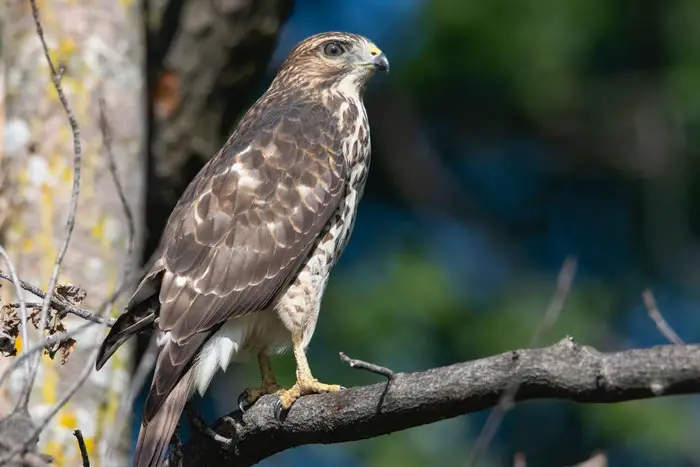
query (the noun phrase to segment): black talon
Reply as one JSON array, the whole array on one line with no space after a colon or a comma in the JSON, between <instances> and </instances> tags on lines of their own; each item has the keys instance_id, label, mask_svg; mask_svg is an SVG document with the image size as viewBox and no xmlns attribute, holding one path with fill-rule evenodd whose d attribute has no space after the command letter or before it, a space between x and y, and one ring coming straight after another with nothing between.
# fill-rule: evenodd
<instances>
[{"instance_id":1,"label":"black talon","mask_svg":"<svg viewBox=\"0 0 700 467\"><path fill-rule=\"evenodd\" d=\"M287 412L283 409L282 403L281 399L277 399L273 407L273 412L276 419L280 421L283 421L286 417Z\"/></svg>"},{"instance_id":2,"label":"black talon","mask_svg":"<svg viewBox=\"0 0 700 467\"><path fill-rule=\"evenodd\" d=\"M244 413L245 412L253 405L248 402L248 392L247 390L242 392L239 396L237 401L239 409Z\"/></svg>"}]
</instances>

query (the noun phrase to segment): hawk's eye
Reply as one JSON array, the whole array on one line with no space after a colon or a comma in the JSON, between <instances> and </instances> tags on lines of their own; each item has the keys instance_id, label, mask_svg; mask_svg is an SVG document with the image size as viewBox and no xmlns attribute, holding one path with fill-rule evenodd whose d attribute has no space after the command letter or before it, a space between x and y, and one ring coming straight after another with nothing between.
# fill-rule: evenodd
<instances>
[{"instance_id":1,"label":"hawk's eye","mask_svg":"<svg viewBox=\"0 0 700 467\"><path fill-rule=\"evenodd\" d=\"M343 54L345 50L341 44L337 42L329 42L323 47L324 54L330 57L337 57Z\"/></svg>"}]
</instances>

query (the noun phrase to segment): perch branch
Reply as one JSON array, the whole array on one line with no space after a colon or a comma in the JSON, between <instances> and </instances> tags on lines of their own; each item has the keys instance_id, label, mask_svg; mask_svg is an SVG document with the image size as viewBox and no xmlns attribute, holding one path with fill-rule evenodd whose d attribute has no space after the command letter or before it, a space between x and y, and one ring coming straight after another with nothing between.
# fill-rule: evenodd
<instances>
[{"instance_id":1,"label":"perch branch","mask_svg":"<svg viewBox=\"0 0 700 467\"><path fill-rule=\"evenodd\" d=\"M211 427L223 436L237 440L234 451L228 451L205 435L197 435L183 447L182 466L244 466L251 465L278 452L300 445L337 443L369 438L497 406L502 394L516 381L520 384L515 400L544 399L565 399L581 403L607 403L700 392L700 345L671 345L603 354L588 346L581 346L566 338L551 347L513 351L482 359L416 373L397 373L386 393L383 404L377 405L387 386L384 382L368 386L351 388L337 393L306 396L299 399L291 409L284 422L277 421L272 414L276 396L265 396L243 414L238 411L220 419Z\"/></svg>"},{"instance_id":2,"label":"perch branch","mask_svg":"<svg viewBox=\"0 0 700 467\"><path fill-rule=\"evenodd\" d=\"M574 257L567 257L562 264L557 279L555 291L545 312L530 340L529 347L536 347L539 343L542 333L552 327L558 319L563 309L572 287L576 272L577 262ZM512 385L504 392L497 406L489 415L468 459L467 466L472 467L476 466L480 456L487 448L496 433L506 414L512 407L516 394L519 389L519 381L514 381Z\"/></svg>"}]
</instances>

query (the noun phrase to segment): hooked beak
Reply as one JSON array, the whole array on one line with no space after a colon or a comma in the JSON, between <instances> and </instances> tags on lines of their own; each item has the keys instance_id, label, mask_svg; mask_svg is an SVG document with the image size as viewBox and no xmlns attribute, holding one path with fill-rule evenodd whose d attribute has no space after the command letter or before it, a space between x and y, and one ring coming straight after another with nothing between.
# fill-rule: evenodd
<instances>
[{"instance_id":1,"label":"hooked beak","mask_svg":"<svg viewBox=\"0 0 700 467\"><path fill-rule=\"evenodd\" d=\"M369 52L372 58L369 63L374 69L376 71L388 72L390 67L389 66L389 62L387 58L381 50L374 44L370 42L369 47Z\"/></svg>"},{"instance_id":2,"label":"hooked beak","mask_svg":"<svg viewBox=\"0 0 700 467\"><path fill-rule=\"evenodd\" d=\"M385 72L389 72L390 67L389 62L386 56L382 53L374 57L371 62L375 69L375 70Z\"/></svg>"}]
</instances>

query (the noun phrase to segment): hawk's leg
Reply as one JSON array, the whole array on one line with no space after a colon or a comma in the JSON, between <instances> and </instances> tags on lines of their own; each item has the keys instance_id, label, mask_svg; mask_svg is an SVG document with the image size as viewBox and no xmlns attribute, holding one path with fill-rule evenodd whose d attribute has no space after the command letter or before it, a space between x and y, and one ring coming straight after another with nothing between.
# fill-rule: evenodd
<instances>
[{"instance_id":1,"label":"hawk's leg","mask_svg":"<svg viewBox=\"0 0 700 467\"><path fill-rule=\"evenodd\" d=\"M262 387L248 388L242 392L238 399L238 404L241 411L244 411L251 406L261 397L266 394L270 394L278 392L281 388L277 383L274 373L271 367L270 360L263 348L258 354L258 359L262 382Z\"/></svg>"},{"instance_id":2,"label":"hawk's leg","mask_svg":"<svg viewBox=\"0 0 700 467\"><path fill-rule=\"evenodd\" d=\"M322 383L312 376L311 372L303 345L301 336L293 336L293 349L295 358L297 365L297 381L291 388L278 391L280 399L278 404L275 409L277 418L280 418L281 411L287 411L299 397L310 394L334 392L344 389L342 386Z\"/></svg>"}]
</instances>

